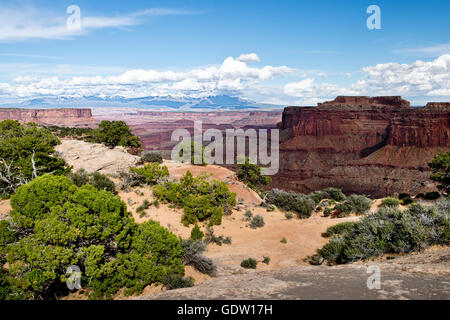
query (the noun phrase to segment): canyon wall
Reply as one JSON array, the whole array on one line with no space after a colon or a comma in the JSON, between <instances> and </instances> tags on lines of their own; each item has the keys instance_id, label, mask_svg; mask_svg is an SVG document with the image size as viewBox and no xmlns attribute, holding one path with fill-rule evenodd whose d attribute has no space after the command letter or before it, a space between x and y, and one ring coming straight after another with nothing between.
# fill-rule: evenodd
<instances>
[{"instance_id":1,"label":"canyon wall","mask_svg":"<svg viewBox=\"0 0 450 320\"><path fill-rule=\"evenodd\" d=\"M430 103L423 108L411 108L409 102L397 97L339 97L333 101L323 103L315 107L289 107L284 110L282 121L278 126L281 130L280 155L280 171L273 179L272 186L306 193L332 186L341 188L347 193L362 193L376 198L406 191L414 195L421 192L434 191L436 187L429 179L428 163L438 152L446 152L450 150L450 103Z\"/></svg>"},{"instance_id":2,"label":"canyon wall","mask_svg":"<svg viewBox=\"0 0 450 320\"><path fill-rule=\"evenodd\" d=\"M91 109L71 109L67 108L57 109L31 109L9 108L0 108L0 121L8 119L17 120L21 122L32 122L43 125L54 125L62 127L95 127L99 122L92 117Z\"/></svg>"}]
</instances>

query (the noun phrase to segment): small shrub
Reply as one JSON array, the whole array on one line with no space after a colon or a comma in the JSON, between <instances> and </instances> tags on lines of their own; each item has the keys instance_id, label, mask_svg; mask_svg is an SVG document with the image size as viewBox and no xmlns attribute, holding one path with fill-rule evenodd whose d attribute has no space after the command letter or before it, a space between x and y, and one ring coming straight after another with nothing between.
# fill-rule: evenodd
<instances>
[{"instance_id":1,"label":"small shrub","mask_svg":"<svg viewBox=\"0 0 450 320\"><path fill-rule=\"evenodd\" d=\"M276 210L276 206L272 204L270 204L267 208L267 212L274 212Z\"/></svg>"},{"instance_id":2,"label":"small shrub","mask_svg":"<svg viewBox=\"0 0 450 320\"><path fill-rule=\"evenodd\" d=\"M286 244L287 242L287 240L284 236L280 241L281 243Z\"/></svg>"},{"instance_id":3,"label":"small shrub","mask_svg":"<svg viewBox=\"0 0 450 320\"><path fill-rule=\"evenodd\" d=\"M75 172L72 172L67 175L74 184L78 187L80 187L89 183L90 178L89 174L85 169L81 168Z\"/></svg>"},{"instance_id":4,"label":"small shrub","mask_svg":"<svg viewBox=\"0 0 450 320\"><path fill-rule=\"evenodd\" d=\"M263 217L259 215L257 215L251 220L250 225L250 227L253 229L261 228L264 227L265 223Z\"/></svg>"},{"instance_id":5,"label":"small shrub","mask_svg":"<svg viewBox=\"0 0 450 320\"><path fill-rule=\"evenodd\" d=\"M195 282L194 278L190 277L182 277L181 275L175 274L169 274L163 279L163 283L167 290L172 290L182 288L193 287Z\"/></svg>"},{"instance_id":6,"label":"small shrub","mask_svg":"<svg viewBox=\"0 0 450 320\"><path fill-rule=\"evenodd\" d=\"M372 201L364 196L360 195L355 195L353 194L344 201L338 204L331 210L325 210L324 216L329 216L333 212L340 218L347 217L353 212L357 214L364 214L370 210Z\"/></svg>"},{"instance_id":7,"label":"small shrub","mask_svg":"<svg viewBox=\"0 0 450 320\"><path fill-rule=\"evenodd\" d=\"M212 260L203 256L202 254L206 249L205 244L198 240L195 241L191 239L186 239L188 240L183 240L182 244L183 248L183 256L182 260L185 265L192 265L196 269L201 272L208 275L213 276L215 275L217 267Z\"/></svg>"},{"instance_id":8,"label":"small shrub","mask_svg":"<svg viewBox=\"0 0 450 320\"><path fill-rule=\"evenodd\" d=\"M285 213L285 217L288 221L289 220L293 219L293 214L289 212L287 213Z\"/></svg>"},{"instance_id":9,"label":"small shrub","mask_svg":"<svg viewBox=\"0 0 450 320\"><path fill-rule=\"evenodd\" d=\"M141 156L141 162L146 163L159 163L159 164L163 163L163 158L161 154L162 153L150 152L143 152Z\"/></svg>"},{"instance_id":10,"label":"small shrub","mask_svg":"<svg viewBox=\"0 0 450 320\"><path fill-rule=\"evenodd\" d=\"M191 232L190 239L194 240L202 240L204 236L204 234L200 229L197 224L193 227L193 228Z\"/></svg>"},{"instance_id":11,"label":"small shrub","mask_svg":"<svg viewBox=\"0 0 450 320\"><path fill-rule=\"evenodd\" d=\"M431 180L435 181L439 183L438 188L443 192L448 195L450 195L450 152L445 153L441 153L435 156L429 164L429 166L433 174L430 176ZM433 198L429 200L434 200Z\"/></svg>"},{"instance_id":12,"label":"small shrub","mask_svg":"<svg viewBox=\"0 0 450 320\"><path fill-rule=\"evenodd\" d=\"M338 204L334 207L333 211L337 213L339 215L347 214L348 215L352 212L353 208L352 204L348 201L344 201L344 202Z\"/></svg>"},{"instance_id":13,"label":"small shrub","mask_svg":"<svg viewBox=\"0 0 450 320\"><path fill-rule=\"evenodd\" d=\"M264 257L263 259L263 263L267 264L268 265L269 265L271 260L270 257Z\"/></svg>"},{"instance_id":14,"label":"small shrub","mask_svg":"<svg viewBox=\"0 0 450 320\"><path fill-rule=\"evenodd\" d=\"M240 265L242 268L249 269L256 269L257 263L257 261L256 260L252 258L248 258L248 259L243 260Z\"/></svg>"},{"instance_id":15,"label":"small shrub","mask_svg":"<svg viewBox=\"0 0 450 320\"><path fill-rule=\"evenodd\" d=\"M222 246L222 244L231 244L231 238L229 237L225 238L223 235L217 236L214 234L214 230L210 227L209 226L206 230L204 238L204 243L207 244L214 243L217 245Z\"/></svg>"},{"instance_id":16,"label":"small shrub","mask_svg":"<svg viewBox=\"0 0 450 320\"><path fill-rule=\"evenodd\" d=\"M390 197L383 199L379 207L388 207L395 208L399 206L401 202L400 201L400 200Z\"/></svg>"},{"instance_id":17,"label":"small shrub","mask_svg":"<svg viewBox=\"0 0 450 320\"><path fill-rule=\"evenodd\" d=\"M398 195L398 199L401 200L405 199L406 198L411 198L411 196L407 193L401 193Z\"/></svg>"},{"instance_id":18,"label":"small shrub","mask_svg":"<svg viewBox=\"0 0 450 320\"><path fill-rule=\"evenodd\" d=\"M315 254L317 255L309 256L309 255L304 258L303 261L310 263L312 265L319 265L323 264L324 259L319 255Z\"/></svg>"},{"instance_id":19,"label":"small shrub","mask_svg":"<svg viewBox=\"0 0 450 320\"><path fill-rule=\"evenodd\" d=\"M130 192L131 188L134 187L142 186L143 184L143 180L141 176L135 172L120 172L119 176L122 182L120 186L120 189L126 191L126 192Z\"/></svg>"},{"instance_id":20,"label":"small shrub","mask_svg":"<svg viewBox=\"0 0 450 320\"><path fill-rule=\"evenodd\" d=\"M251 210L247 210L244 215L244 221L249 221L251 220L253 216L253 212Z\"/></svg>"},{"instance_id":21,"label":"small shrub","mask_svg":"<svg viewBox=\"0 0 450 320\"><path fill-rule=\"evenodd\" d=\"M291 211L295 213L299 218L309 218L315 208L315 202L309 197L305 195L292 192L288 192L281 190L277 189L273 189L266 194L266 203L273 204L285 211Z\"/></svg>"},{"instance_id":22,"label":"small shrub","mask_svg":"<svg viewBox=\"0 0 450 320\"><path fill-rule=\"evenodd\" d=\"M352 211L356 213L357 214L364 214L369 211L371 207L372 201L366 197L362 195L350 195L352 196L348 197L346 201L350 201L349 202L352 206Z\"/></svg>"},{"instance_id":23,"label":"small shrub","mask_svg":"<svg viewBox=\"0 0 450 320\"><path fill-rule=\"evenodd\" d=\"M404 197L401 201L401 204L406 206L407 205L412 204L414 201L411 197L407 196L408 197Z\"/></svg>"},{"instance_id":24,"label":"small shrub","mask_svg":"<svg viewBox=\"0 0 450 320\"><path fill-rule=\"evenodd\" d=\"M84 169L79 169L78 171L72 172L67 175L76 186L80 187L84 185L89 184L93 186L98 190L103 190L108 191L116 195L115 185L113 181L109 179L106 175L99 173L100 172L89 173Z\"/></svg>"},{"instance_id":25,"label":"small shrub","mask_svg":"<svg viewBox=\"0 0 450 320\"><path fill-rule=\"evenodd\" d=\"M423 199L428 200L436 200L440 198L441 196L439 192L430 192L426 193L423 197Z\"/></svg>"},{"instance_id":26,"label":"small shrub","mask_svg":"<svg viewBox=\"0 0 450 320\"><path fill-rule=\"evenodd\" d=\"M150 206L150 202L148 200L144 200L142 204L135 210L138 212L140 212L145 210L149 208Z\"/></svg>"},{"instance_id":27,"label":"small shrub","mask_svg":"<svg viewBox=\"0 0 450 320\"><path fill-rule=\"evenodd\" d=\"M93 186L98 190L103 190L108 191L114 194L116 194L115 185L113 181L111 180L105 175L98 172L95 172L91 175L89 183Z\"/></svg>"},{"instance_id":28,"label":"small shrub","mask_svg":"<svg viewBox=\"0 0 450 320\"><path fill-rule=\"evenodd\" d=\"M338 202L344 201L346 198L344 194L341 189L335 188L326 188L328 189L324 189L323 191L328 194L328 198L334 200Z\"/></svg>"},{"instance_id":29,"label":"small shrub","mask_svg":"<svg viewBox=\"0 0 450 320\"><path fill-rule=\"evenodd\" d=\"M239 180L243 182L252 189L256 191L262 191L264 187L268 185L271 181L270 177L262 175L261 169L258 165L250 163L248 158L246 158L244 164L237 164L237 176Z\"/></svg>"},{"instance_id":30,"label":"small shrub","mask_svg":"<svg viewBox=\"0 0 450 320\"><path fill-rule=\"evenodd\" d=\"M158 200L154 200L152 204L154 205L152 206L156 206L154 207L159 208L160 204Z\"/></svg>"},{"instance_id":31,"label":"small shrub","mask_svg":"<svg viewBox=\"0 0 450 320\"><path fill-rule=\"evenodd\" d=\"M130 168L130 173L134 173L138 180L142 183L149 185L153 185L164 182L169 176L169 172L167 166L162 166L157 163L148 163L144 167L138 168L134 167Z\"/></svg>"},{"instance_id":32,"label":"small shrub","mask_svg":"<svg viewBox=\"0 0 450 320\"><path fill-rule=\"evenodd\" d=\"M328 217L329 216L333 213L333 209L331 208L326 208L324 211L324 217Z\"/></svg>"},{"instance_id":33,"label":"small shrub","mask_svg":"<svg viewBox=\"0 0 450 320\"><path fill-rule=\"evenodd\" d=\"M317 191L310 193L308 196L317 204L319 204L322 200L330 198L330 196L327 192L323 191Z\"/></svg>"},{"instance_id":34,"label":"small shrub","mask_svg":"<svg viewBox=\"0 0 450 320\"><path fill-rule=\"evenodd\" d=\"M355 222L345 222L343 223L342 223L329 227L324 235L326 237L331 237L335 235L341 235L349 231L355 224Z\"/></svg>"},{"instance_id":35,"label":"small shrub","mask_svg":"<svg viewBox=\"0 0 450 320\"><path fill-rule=\"evenodd\" d=\"M144 200L142 204L136 209L136 213L139 213L141 218L142 217L146 215L145 209L146 211L150 206L150 202L148 200Z\"/></svg>"}]
</instances>

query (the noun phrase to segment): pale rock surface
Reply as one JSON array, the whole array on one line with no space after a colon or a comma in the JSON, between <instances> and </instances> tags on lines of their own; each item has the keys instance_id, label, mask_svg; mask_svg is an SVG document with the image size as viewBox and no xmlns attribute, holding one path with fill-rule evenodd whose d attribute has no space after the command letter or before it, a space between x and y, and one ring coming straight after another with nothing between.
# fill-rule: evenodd
<instances>
[{"instance_id":1,"label":"pale rock surface","mask_svg":"<svg viewBox=\"0 0 450 320\"><path fill-rule=\"evenodd\" d=\"M129 168L137 164L140 158L130 154L122 147L118 147L111 149L101 144L94 144L76 140L62 140L60 145L56 146L55 149L64 160L76 170L83 168L89 172L99 172L105 174L116 174L122 171L128 171Z\"/></svg>"}]
</instances>

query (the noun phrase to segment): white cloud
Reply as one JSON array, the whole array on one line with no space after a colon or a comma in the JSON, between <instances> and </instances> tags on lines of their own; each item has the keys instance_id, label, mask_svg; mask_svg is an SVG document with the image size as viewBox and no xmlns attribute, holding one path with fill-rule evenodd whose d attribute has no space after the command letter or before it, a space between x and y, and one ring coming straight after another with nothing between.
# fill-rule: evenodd
<instances>
[{"instance_id":1,"label":"white cloud","mask_svg":"<svg viewBox=\"0 0 450 320\"><path fill-rule=\"evenodd\" d=\"M399 95L400 94L407 97L430 96L434 96L439 95L446 96L450 87L450 54L445 54L434 60L427 62L419 60L409 64L389 63L366 67L360 70L366 75L353 85L353 89L358 90L364 94L393 95L391 94Z\"/></svg>"},{"instance_id":2,"label":"white cloud","mask_svg":"<svg viewBox=\"0 0 450 320\"><path fill-rule=\"evenodd\" d=\"M194 92L203 95L209 95L223 91L241 91L247 88L271 79L293 73L295 70L286 66L265 66L261 68L249 67L245 62L229 57L220 65L194 69L183 72L172 71L146 70L141 69L131 70L112 76L74 76L67 78L61 78L57 76L38 78L25 75L17 77L12 81L9 89L11 95L20 98L28 98L41 95L62 95L69 96L92 95L121 95L125 96L162 95L172 94L177 95L190 94Z\"/></svg>"},{"instance_id":3,"label":"white cloud","mask_svg":"<svg viewBox=\"0 0 450 320\"><path fill-rule=\"evenodd\" d=\"M134 97L171 95L176 96L205 96L217 94L236 94L260 102L281 101L286 104L314 105L318 102L332 99L339 95L400 95L416 104L433 100L437 101L448 100L450 93L450 55L444 55L432 61L416 61L410 64L390 63L362 67L360 79L350 85L342 85L325 82L318 76L318 72L298 74L298 70L285 66L270 66L252 67L237 58L228 57L220 64L181 71L173 70L137 69L133 70L113 69L102 67L62 66L51 68L55 73L49 72L48 66L22 65L24 66L0 64L0 68L5 67L8 73L15 74L11 81L0 81L0 93L2 101L14 99L19 100L43 96L85 96L89 95ZM292 75L297 73L298 81L282 82L282 77ZM352 76L342 72L341 76Z\"/></svg>"},{"instance_id":4,"label":"white cloud","mask_svg":"<svg viewBox=\"0 0 450 320\"><path fill-rule=\"evenodd\" d=\"M400 95L417 103L422 103L429 99L438 97L441 100L448 100L450 95L450 55L446 54L434 60L428 62L419 60L409 64L389 63L366 67L361 69L363 77L348 88L328 83L316 83L314 78L308 78L298 82L287 83L284 87L284 93L290 96L301 98L300 102L309 102L328 99L340 95L366 95L370 96L381 95Z\"/></svg>"},{"instance_id":5,"label":"white cloud","mask_svg":"<svg viewBox=\"0 0 450 320\"><path fill-rule=\"evenodd\" d=\"M258 55L254 53L251 53L247 54L241 54L236 60L243 62L260 62L260 59Z\"/></svg>"},{"instance_id":6,"label":"white cloud","mask_svg":"<svg viewBox=\"0 0 450 320\"><path fill-rule=\"evenodd\" d=\"M81 7L81 29L68 29L66 22L70 15L64 11L59 13L47 11L29 6L13 7L0 6L0 41L19 41L33 39L70 39L76 36L88 33L92 30L102 28L117 28L133 26L141 23L144 17L153 16L171 15L194 14L194 12L179 10L159 8L154 8L128 14L113 16L91 16L85 15Z\"/></svg>"},{"instance_id":7,"label":"white cloud","mask_svg":"<svg viewBox=\"0 0 450 320\"><path fill-rule=\"evenodd\" d=\"M316 83L314 78L308 78L298 82L289 83L284 86L284 93L290 96L294 97L301 98L300 103L303 104L314 104L320 101L328 99L333 98L339 95L354 95L358 94L358 91L341 87L337 85L326 83Z\"/></svg>"}]
</instances>

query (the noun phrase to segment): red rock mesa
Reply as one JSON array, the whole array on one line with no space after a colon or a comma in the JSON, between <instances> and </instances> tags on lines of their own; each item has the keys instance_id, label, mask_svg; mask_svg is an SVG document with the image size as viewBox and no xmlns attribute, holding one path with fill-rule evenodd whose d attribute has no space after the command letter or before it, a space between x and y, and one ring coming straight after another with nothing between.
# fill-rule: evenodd
<instances>
[{"instance_id":1,"label":"red rock mesa","mask_svg":"<svg viewBox=\"0 0 450 320\"><path fill-rule=\"evenodd\" d=\"M430 103L423 108L411 108L410 103L399 97L339 97L332 101L323 103L315 107L289 107L284 110L282 121L279 125L281 131L280 154L280 170L278 175L273 177L273 187L293 190L306 193L332 186L341 188L347 193L366 194L373 197L379 197L404 192L414 194L435 190L435 186L429 179L428 163L438 152L448 152L450 148L450 103Z\"/></svg>"},{"instance_id":2,"label":"red rock mesa","mask_svg":"<svg viewBox=\"0 0 450 320\"><path fill-rule=\"evenodd\" d=\"M92 117L91 109L71 109L67 108L55 109L38 109L0 108L0 121L7 119L17 120L23 122L32 122L44 125L53 125L65 127L95 127L98 121Z\"/></svg>"}]
</instances>

